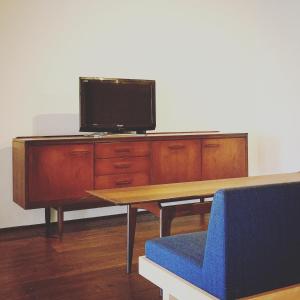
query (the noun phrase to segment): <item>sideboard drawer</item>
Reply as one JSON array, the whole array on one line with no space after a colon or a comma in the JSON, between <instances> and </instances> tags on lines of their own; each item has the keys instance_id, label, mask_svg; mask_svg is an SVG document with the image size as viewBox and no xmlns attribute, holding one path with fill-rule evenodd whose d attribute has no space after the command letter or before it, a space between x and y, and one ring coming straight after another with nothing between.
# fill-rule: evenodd
<instances>
[{"instance_id":1,"label":"sideboard drawer","mask_svg":"<svg viewBox=\"0 0 300 300\"><path fill-rule=\"evenodd\" d=\"M150 146L149 142L118 142L114 143L96 143L95 146L95 157L98 158L102 158L123 157L146 156L150 156Z\"/></svg>"},{"instance_id":2,"label":"sideboard drawer","mask_svg":"<svg viewBox=\"0 0 300 300\"><path fill-rule=\"evenodd\" d=\"M150 182L149 178L149 174L145 172L144 172L139 173L125 174L109 175L99 176L95 176L95 189L102 189L117 188L135 186L144 185L148 185Z\"/></svg>"},{"instance_id":3,"label":"sideboard drawer","mask_svg":"<svg viewBox=\"0 0 300 300\"><path fill-rule=\"evenodd\" d=\"M143 171L148 172L150 168L150 162L148 157L135 157L131 158L122 158L100 159L96 159L95 164L95 175L100 175L119 174L128 173L145 172Z\"/></svg>"}]
</instances>

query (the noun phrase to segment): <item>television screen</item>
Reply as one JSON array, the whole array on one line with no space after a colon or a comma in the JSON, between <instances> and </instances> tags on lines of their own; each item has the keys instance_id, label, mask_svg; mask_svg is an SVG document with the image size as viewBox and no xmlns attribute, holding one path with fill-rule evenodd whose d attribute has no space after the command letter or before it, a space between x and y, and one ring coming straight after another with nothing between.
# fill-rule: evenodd
<instances>
[{"instance_id":1,"label":"television screen","mask_svg":"<svg viewBox=\"0 0 300 300\"><path fill-rule=\"evenodd\" d=\"M156 124L155 107L155 80L121 79L108 79L102 78L80 77L80 131L91 132L115 132L132 131L143 132L147 130L155 129Z\"/></svg>"}]
</instances>

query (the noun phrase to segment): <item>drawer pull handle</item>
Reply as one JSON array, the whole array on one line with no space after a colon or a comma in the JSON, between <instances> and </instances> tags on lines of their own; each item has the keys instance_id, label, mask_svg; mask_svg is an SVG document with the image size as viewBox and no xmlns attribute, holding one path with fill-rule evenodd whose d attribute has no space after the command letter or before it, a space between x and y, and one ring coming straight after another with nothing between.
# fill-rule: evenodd
<instances>
[{"instance_id":1,"label":"drawer pull handle","mask_svg":"<svg viewBox=\"0 0 300 300\"><path fill-rule=\"evenodd\" d=\"M121 153L128 153L132 150L129 148L118 148L114 150L116 151L114 152Z\"/></svg>"},{"instance_id":2,"label":"drawer pull handle","mask_svg":"<svg viewBox=\"0 0 300 300\"><path fill-rule=\"evenodd\" d=\"M116 185L118 186L123 185L127 185L132 183L132 180L130 179L126 180L120 180L115 182Z\"/></svg>"},{"instance_id":3,"label":"drawer pull handle","mask_svg":"<svg viewBox=\"0 0 300 300\"><path fill-rule=\"evenodd\" d=\"M204 147L207 148L215 148L220 147L220 144L205 144Z\"/></svg>"},{"instance_id":4,"label":"drawer pull handle","mask_svg":"<svg viewBox=\"0 0 300 300\"><path fill-rule=\"evenodd\" d=\"M169 145L168 148L172 150L176 150L185 148L185 145L181 144L176 144L172 145Z\"/></svg>"},{"instance_id":5,"label":"drawer pull handle","mask_svg":"<svg viewBox=\"0 0 300 300\"><path fill-rule=\"evenodd\" d=\"M73 150L75 151L71 151L70 154L71 156L78 157L86 156L86 155L90 154L90 151L86 150Z\"/></svg>"},{"instance_id":6,"label":"drawer pull handle","mask_svg":"<svg viewBox=\"0 0 300 300\"><path fill-rule=\"evenodd\" d=\"M114 167L118 169L124 169L132 167L131 166L131 164L129 163L124 163L120 162L122 163L114 163Z\"/></svg>"}]
</instances>

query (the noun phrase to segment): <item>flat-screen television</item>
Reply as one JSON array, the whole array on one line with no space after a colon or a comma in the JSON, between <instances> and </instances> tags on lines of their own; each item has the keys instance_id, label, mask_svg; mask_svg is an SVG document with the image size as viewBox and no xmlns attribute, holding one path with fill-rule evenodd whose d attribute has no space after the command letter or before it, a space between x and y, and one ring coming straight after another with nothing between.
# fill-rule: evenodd
<instances>
[{"instance_id":1,"label":"flat-screen television","mask_svg":"<svg viewBox=\"0 0 300 300\"><path fill-rule=\"evenodd\" d=\"M156 123L155 96L155 80L123 79L100 78L90 77L80 77L80 131L89 132L122 132L135 131L138 133L143 133L147 130L151 130L155 129Z\"/></svg>"}]
</instances>

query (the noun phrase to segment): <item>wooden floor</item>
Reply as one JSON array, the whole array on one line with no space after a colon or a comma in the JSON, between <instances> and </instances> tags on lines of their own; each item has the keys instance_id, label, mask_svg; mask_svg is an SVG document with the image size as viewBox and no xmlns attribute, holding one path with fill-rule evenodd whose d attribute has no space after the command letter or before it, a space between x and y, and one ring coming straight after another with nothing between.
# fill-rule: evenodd
<instances>
[{"instance_id":1,"label":"wooden floor","mask_svg":"<svg viewBox=\"0 0 300 300\"><path fill-rule=\"evenodd\" d=\"M144 254L144 245L146 240L157 237L159 232L158 220L149 214L139 214L138 219L134 257L133 273L129 275L125 274L126 238L126 217L122 216L67 222L65 228L64 241L60 242L56 237L44 238L44 226L40 225L24 228L5 230L0 231L0 299L10 300L21 299L62 299L83 300L96 299L127 300L135 299L140 300L160 300L159 289L137 274L137 257ZM206 231L209 215L203 216L193 216L177 218L173 223L172 234L196 231L200 229Z\"/></svg>"}]
</instances>

